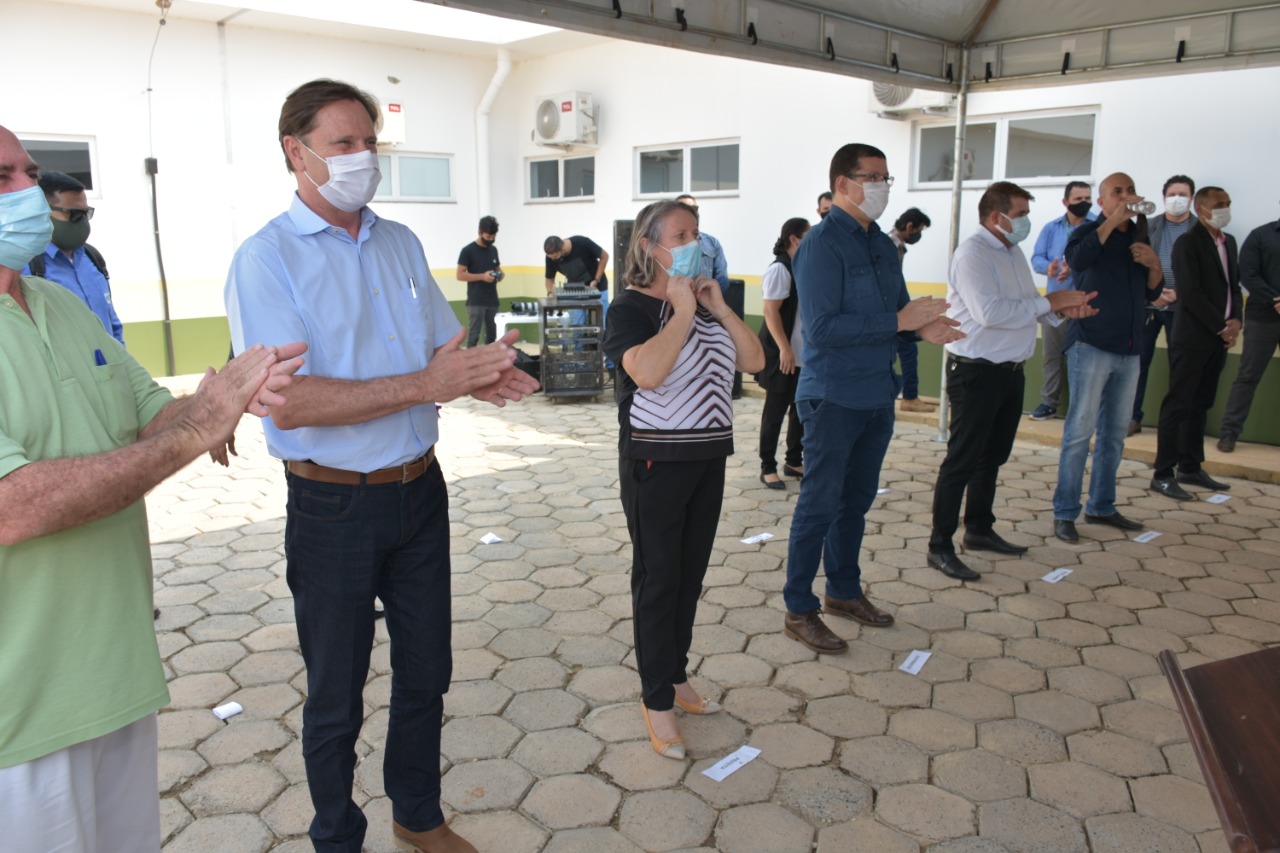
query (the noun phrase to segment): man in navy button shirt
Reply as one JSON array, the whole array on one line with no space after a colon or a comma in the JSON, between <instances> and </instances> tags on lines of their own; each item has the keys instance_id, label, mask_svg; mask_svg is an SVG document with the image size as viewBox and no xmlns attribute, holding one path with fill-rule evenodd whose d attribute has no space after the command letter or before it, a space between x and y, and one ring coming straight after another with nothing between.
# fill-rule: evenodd
<instances>
[{"instance_id":1,"label":"man in navy button shirt","mask_svg":"<svg viewBox=\"0 0 1280 853\"><path fill-rule=\"evenodd\" d=\"M806 318L805 363L794 403L804 427L805 472L791 527L784 598L787 610L783 633L819 653L842 652L848 645L822 622L820 604L830 612L872 627L890 626L894 618L871 604L861 589L859 555L867 513L876 495L880 468L892 434L895 400L903 380L893 369L899 334L942 344L964 337L944 315L949 303L930 297L909 299L895 245L874 222L885 210L892 181L883 152L871 145L845 144L834 154L829 173L834 204L827 217L809 231L792 261L797 280L805 284L799 289L800 313ZM827 575L826 594L821 603L812 590L820 559Z\"/></svg>"}]
</instances>

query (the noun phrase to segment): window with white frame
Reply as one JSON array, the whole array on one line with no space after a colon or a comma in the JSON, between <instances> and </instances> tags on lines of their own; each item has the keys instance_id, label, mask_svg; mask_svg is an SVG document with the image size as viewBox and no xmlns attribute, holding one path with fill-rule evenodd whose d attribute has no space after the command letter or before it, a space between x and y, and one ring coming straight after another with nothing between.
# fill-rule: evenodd
<instances>
[{"instance_id":1,"label":"window with white frame","mask_svg":"<svg viewBox=\"0 0 1280 853\"><path fill-rule=\"evenodd\" d=\"M451 155L392 152L383 152L378 157L381 179L374 199L385 201L454 202L452 175L453 159Z\"/></svg>"},{"instance_id":2,"label":"window with white frame","mask_svg":"<svg viewBox=\"0 0 1280 853\"><path fill-rule=\"evenodd\" d=\"M635 174L636 178L636 196L641 197L668 196L686 192L700 196L737 195L740 184L739 143L735 141L716 141L700 143L636 148Z\"/></svg>"},{"instance_id":3,"label":"window with white frame","mask_svg":"<svg viewBox=\"0 0 1280 853\"><path fill-rule=\"evenodd\" d=\"M1059 183L1065 180L1088 178L1092 175L1097 112L1092 110L1055 114L1035 114L976 119L967 126L965 146L961 159L962 180L978 185L997 180L1008 180L1034 185L1038 183ZM922 189L950 187L953 177L955 124L920 124L916 125L913 187Z\"/></svg>"},{"instance_id":4,"label":"window with white frame","mask_svg":"<svg viewBox=\"0 0 1280 853\"><path fill-rule=\"evenodd\" d=\"M96 177L96 149L93 137L58 136L33 134L18 134L19 139L33 160L45 171L60 171L78 180L86 187L86 195L93 197L99 196L99 184Z\"/></svg>"},{"instance_id":5,"label":"window with white frame","mask_svg":"<svg viewBox=\"0 0 1280 853\"><path fill-rule=\"evenodd\" d=\"M595 156L566 156L562 157L533 159L528 161L528 177L527 200L531 202L544 201L589 200L594 198Z\"/></svg>"}]
</instances>

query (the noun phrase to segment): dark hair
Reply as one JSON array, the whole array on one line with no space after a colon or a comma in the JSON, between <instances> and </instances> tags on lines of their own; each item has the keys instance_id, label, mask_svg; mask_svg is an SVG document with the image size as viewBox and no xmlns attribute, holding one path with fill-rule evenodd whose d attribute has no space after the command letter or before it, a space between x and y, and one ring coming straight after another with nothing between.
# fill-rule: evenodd
<instances>
[{"instance_id":1,"label":"dark hair","mask_svg":"<svg viewBox=\"0 0 1280 853\"><path fill-rule=\"evenodd\" d=\"M1011 182L1005 181L999 181L990 185L984 193L980 200L978 209L980 221L985 222L991 212L1007 213L1012 207L1014 198L1022 198L1028 201L1034 200L1034 196L1026 190Z\"/></svg>"},{"instance_id":2,"label":"dark hair","mask_svg":"<svg viewBox=\"0 0 1280 853\"><path fill-rule=\"evenodd\" d=\"M1207 201L1208 196L1212 193L1217 192L1221 192L1225 194L1226 192L1223 188L1215 186L1205 186L1195 192L1194 199L1194 204L1197 206ZM1180 183L1184 181L1175 181L1175 183Z\"/></svg>"},{"instance_id":3,"label":"dark hair","mask_svg":"<svg viewBox=\"0 0 1280 853\"><path fill-rule=\"evenodd\" d=\"M624 265L623 281L626 285L641 288L649 288L655 280L659 265L652 257L650 252L641 247L641 240L646 238L651 246L657 244L661 236L662 225L666 218L676 212L693 213L688 206L676 201L657 201L643 208L636 217Z\"/></svg>"},{"instance_id":4,"label":"dark hair","mask_svg":"<svg viewBox=\"0 0 1280 853\"><path fill-rule=\"evenodd\" d=\"M897 231L902 232L910 225L914 225L920 228L931 227L931 220L927 215L917 208L913 207L905 211L895 222L894 227Z\"/></svg>"},{"instance_id":5,"label":"dark hair","mask_svg":"<svg viewBox=\"0 0 1280 853\"><path fill-rule=\"evenodd\" d=\"M886 159L884 152L873 146L861 143L850 143L841 147L832 158L829 171L830 190L834 191L837 179L841 176L847 176L857 169L860 161L866 158L875 158Z\"/></svg>"},{"instance_id":6,"label":"dark hair","mask_svg":"<svg viewBox=\"0 0 1280 853\"><path fill-rule=\"evenodd\" d=\"M1174 175L1165 182L1162 188L1162 197L1167 194L1168 190L1171 185L1179 183L1188 185L1193 195L1197 192L1195 183L1193 179L1185 175Z\"/></svg>"},{"instance_id":7,"label":"dark hair","mask_svg":"<svg viewBox=\"0 0 1280 853\"><path fill-rule=\"evenodd\" d=\"M560 237L552 235L546 238L544 242L544 253L548 255L561 251L564 241Z\"/></svg>"},{"instance_id":8,"label":"dark hair","mask_svg":"<svg viewBox=\"0 0 1280 853\"><path fill-rule=\"evenodd\" d=\"M1064 201L1069 199L1072 192L1077 187L1091 190L1092 189L1088 183L1081 181L1071 181L1064 187L1063 199Z\"/></svg>"},{"instance_id":9,"label":"dark hair","mask_svg":"<svg viewBox=\"0 0 1280 853\"><path fill-rule=\"evenodd\" d=\"M831 191L823 191L817 198L817 203L820 204L822 200L833 201L833 195Z\"/></svg>"},{"instance_id":10,"label":"dark hair","mask_svg":"<svg viewBox=\"0 0 1280 853\"><path fill-rule=\"evenodd\" d=\"M495 217L488 215L481 218L479 221L478 231L482 233L497 234L499 229L499 224Z\"/></svg>"},{"instance_id":11,"label":"dark hair","mask_svg":"<svg viewBox=\"0 0 1280 853\"><path fill-rule=\"evenodd\" d=\"M59 171L50 170L39 173L38 184L48 200L52 201L55 194L63 191L76 192L84 192L86 188L83 183L71 176Z\"/></svg>"},{"instance_id":12,"label":"dark hair","mask_svg":"<svg viewBox=\"0 0 1280 853\"><path fill-rule=\"evenodd\" d=\"M317 79L300 86L288 95L281 109L278 126L280 145L284 152L284 138L289 135L300 139L314 129L318 112L329 104L346 100L358 102L367 112L376 131L381 125L381 116L377 100L371 95L349 84L329 79ZM288 170L291 174L294 169L286 150L285 157Z\"/></svg>"},{"instance_id":13,"label":"dark hair","mask_svg":"<svg viewBox=\"0 0 1280 853\"><path fill-rule=\"evenodd\" d=\"M773 247L773 254L779 257L787 254L790 244L790 237L802 237L810 228L809 220L799 217L787 219L782 226L780 236Z\"/></svg>"}]
</instances>

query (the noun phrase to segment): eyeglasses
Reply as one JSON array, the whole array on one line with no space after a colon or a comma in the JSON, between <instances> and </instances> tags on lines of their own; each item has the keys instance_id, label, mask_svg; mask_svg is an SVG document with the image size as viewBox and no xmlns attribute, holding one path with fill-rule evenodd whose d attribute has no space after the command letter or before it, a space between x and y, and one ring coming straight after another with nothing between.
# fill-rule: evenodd
<instances>
[{"instance_id":1,"label":"eyeglasses","mask_svg":"<svg viewBox=\"0 0 1280 853\"><path fill-rule=\"evenodd\" d=\"M868 182L884 182L891 188L895 180L893 176L887 174L873 173L853 173L847 177L855 180L860 179L864 179Z\"/></svg>"},{"instance_id":2,"label":"eyeglasses","mask_svg":"<svg viewBox=\"0 0 1280 853\"><path fill-rule=\"evenodd\" d=\"M82 220L92 220L95 210L93 207L79 208L69 208L54 206L50 206L51 210L66 214L71 222L78 222Z\"/></svg>"}]
</instances>

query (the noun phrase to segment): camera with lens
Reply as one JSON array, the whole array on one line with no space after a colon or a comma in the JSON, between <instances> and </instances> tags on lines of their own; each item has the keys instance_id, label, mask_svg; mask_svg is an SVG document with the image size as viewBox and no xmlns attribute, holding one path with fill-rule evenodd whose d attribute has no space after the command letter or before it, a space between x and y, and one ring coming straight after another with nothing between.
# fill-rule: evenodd
<instances>
[{"instance_id":1,"label":"camera with lens","mask_svg":"<svg viewBox=\"0 0 1280 853\"><path fill-rule=\"evenodd\" d=\"M496 269L491 271L492 275L492 281L496 283L502 281L506 274L500 269Z\"/></svg>"}]
</instances>

